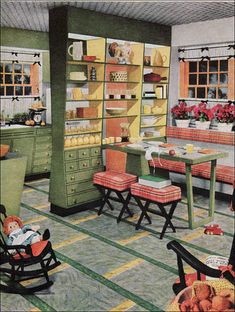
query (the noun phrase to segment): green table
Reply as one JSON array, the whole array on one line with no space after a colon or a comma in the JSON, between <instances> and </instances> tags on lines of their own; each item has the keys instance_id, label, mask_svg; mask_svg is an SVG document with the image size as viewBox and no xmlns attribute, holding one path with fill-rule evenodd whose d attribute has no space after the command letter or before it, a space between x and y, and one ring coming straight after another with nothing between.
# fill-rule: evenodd
<instances>
[{"instance_id":1,"label":"green table","mask_svg":"<svg viewBox=\"0 0 235 312\"><path fill-rule=\"evenodd\" d=\"M167 152L163 153L168 149L161 149L160 157L164 159L177 161L185 163L186 171L187 204L188 206L188 216L189 228L193 229L206 224L214 220L215 198L216 168L217 159L227 157L229 153L225 152L217 151L211 154L203 154L196 152L189 154L184 153L183 149L173 148L180 151L181 155L175 156L170 156ZM194 214L193 186L192 179L192 165L199 164L205 162L211 162L210 187L210 197L208 215L207 217L200 219L200 221L195 221ZM109 149L116 150L127 153L127 157L126 172L134 174L138 176L143 175L149 174L150 170L148 162L145 158L146 149L139 147L132 148L127 146L129 144L124 144L111 144L103 145L103 148L107 148ZM166 175L166 170L157 168L156 175L161 174ZM158 153L153 152L151 157L158 157Z\"/></svg>"}]
</instances>

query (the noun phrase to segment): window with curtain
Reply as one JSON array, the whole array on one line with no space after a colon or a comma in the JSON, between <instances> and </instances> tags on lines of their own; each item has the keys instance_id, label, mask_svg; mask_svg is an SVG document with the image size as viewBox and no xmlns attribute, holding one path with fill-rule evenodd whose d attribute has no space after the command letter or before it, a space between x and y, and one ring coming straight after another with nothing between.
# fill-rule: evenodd
<instances>
[{"instance_id":1,"label":"window with curtain","mask_svg":"<svg viewBox=\"0 0 235 312\"><path fill-rule=\"evenodd\" d=\"M206 48L206 52L203 48L179 49L180 57L179 56L180 76L180 98L209 100L213 99L218 100L234 100L234 72L235 68L234 63L234 48L231 50L228 45L223 47L211 48Z\"/></svg>"}]
</instances>

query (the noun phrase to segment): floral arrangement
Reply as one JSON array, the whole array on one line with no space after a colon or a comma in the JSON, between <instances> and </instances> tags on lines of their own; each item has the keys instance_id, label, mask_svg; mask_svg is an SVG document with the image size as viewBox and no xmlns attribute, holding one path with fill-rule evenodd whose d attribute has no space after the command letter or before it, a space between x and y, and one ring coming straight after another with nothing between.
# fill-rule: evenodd
<instances>
[{"instance_id":1,"label":"floral arrangement","mask_svg":"<svg viewBox=\"0 0 235 312\"><path fill-rule=\"evenodd\" d=\"M235 119L235 105L230 103L231 104L224 104L226 105L218 104L215 107L216 113L215 111L215 116L218 121L218 122L223 123L233 123Z\"/></svg>"},{"instance_id":2,"label":"floral arrangement","mask_svg":"<svg viewBox=\"0 0 235 312\"><path fill-rule=\"evenodd\" d=\"M208 121L212 120L215 116L215 113L217 109L215 105L212 109L207 108L207 104L203 102L202 102L197 105L193 106L193 111L194 117L196 121L202 121L200 122Z\"/></svg>"},{"instance_id":3,"label":"floral arrangement","mask_svg":"<svg viewBox=\"0 0 235 312\"><path fill-rule=\"evenodd\" d=\"M193 107L194 106L188 107L185 101L180 101L179 104L174 106L171 110L171 111L173 118L178 119L186 120L190 118L190 112L192 111Z\"/></svg>"}]
</instances>

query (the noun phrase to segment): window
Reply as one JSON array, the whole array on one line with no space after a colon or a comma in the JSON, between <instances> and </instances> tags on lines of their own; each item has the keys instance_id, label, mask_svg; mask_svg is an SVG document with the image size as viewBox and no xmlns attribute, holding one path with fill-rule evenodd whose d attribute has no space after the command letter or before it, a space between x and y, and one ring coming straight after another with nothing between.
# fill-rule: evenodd
<instances>
[{"instance_id":1,"label":"window","mask_svg":"<svg viewBox=\"0 0 235 312\"><path fill-rule=\"evenodd\" d=\"M17 63L1 62L0 69L0 81L1 85L0 90L0 96L34 96L39 95L39 71L38 64L21 63Z\"/></svg>"},{"instance_id":2,"label":"window","mask_svg":"<svg viewBox=\"0 0 235 312\"><path fill-rule=\"evenodd\" d=\"M180 63L180 98L199 99L223 99L225 100L234 98L234 79L233 75L234 69L234 59L227 60L225 59L217 60L212 60L206 61L186 61Z\"/></svg>"}]
</instances>

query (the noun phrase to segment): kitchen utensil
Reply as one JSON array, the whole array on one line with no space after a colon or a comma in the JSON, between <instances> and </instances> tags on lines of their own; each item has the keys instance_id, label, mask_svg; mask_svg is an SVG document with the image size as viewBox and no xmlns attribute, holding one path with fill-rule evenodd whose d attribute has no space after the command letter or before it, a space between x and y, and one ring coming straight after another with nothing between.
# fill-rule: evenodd
<instances>
[{"instance_id":1,"label":"kitchen utensil","mask_svg":"<svg viewBox=\"0 0 235 312\"><path fill-rule=\"evenodd\" d=\"M155 53L153 59L153 65L156 66L163 66L164 64L164 62L165 64L167 60L167 56L166 55L162 55L160 51L156 49L155 48Z\"/></svg>"},{"instance_id":2,"label":"kitchen utensil","mask_svg":"<svg viewBox=\"0 0 235 312\"><path fill-rule=\"evenodd\" d=\"M150 117L143 117L142 119L142 123L143 125L147 125L151 126L155 124L155 123L160 117L148 116Z\"/></svg>"},{"instance_id":3,"label":"kitchen utensil","mask_svg":"<svg viewBox=\"0 0 235 312\"><path fill-rule=\"evenodd\" d=\"M157 83L163 80L167 80L167 77L161 77L161 75L157 74L152 72L152 73L145 74L144 77L144 82L155 82Z\"/></svg>"}]
</instances>

